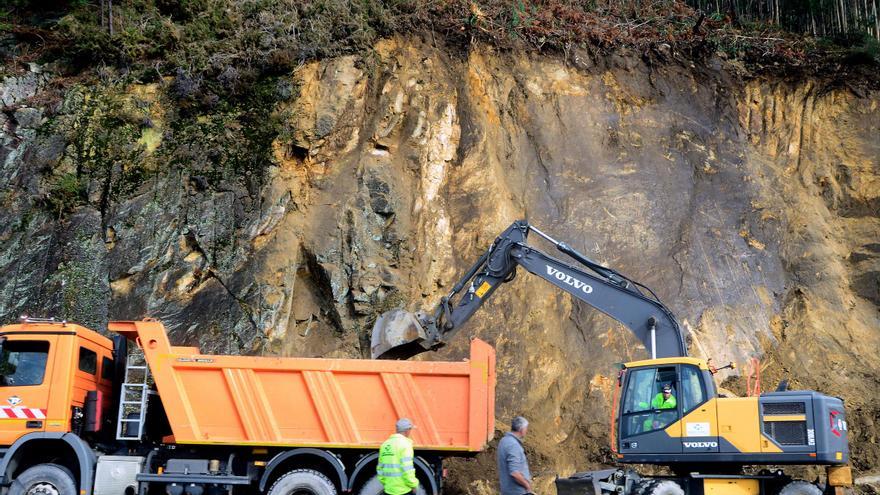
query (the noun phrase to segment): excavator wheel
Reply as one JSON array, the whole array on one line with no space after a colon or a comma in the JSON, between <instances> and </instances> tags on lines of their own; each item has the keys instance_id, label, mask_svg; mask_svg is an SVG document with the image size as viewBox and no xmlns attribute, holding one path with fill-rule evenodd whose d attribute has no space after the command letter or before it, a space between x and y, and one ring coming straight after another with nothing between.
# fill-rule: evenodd
<instances>
[{"instance_id":1,"label":"excavator wheel","mask_svg":"<svg viewBox=\"0 0 880 495\"><path fill-rule=\"evenodd\" d=\"M683 490L679 484L671 480L653 479L647 478L639 481L633 491L633 495L685 495Z\"/></svg>"},{"instance_id":2,"label":"excavator wheel","mask_svg":"<svg viewBox=\"0 0 880 495\"><path fill-rule=\"evenodd\" d=\"M384 491L383 487L377 476L373 476L364 484L358 492L358 495L383 495ZM423 485L420 484L417 491L417 495L427 495Z\"/></svg>"},{"instance_id":3,"label":"excavator wheel","mask_svg":"<svg viewBox=\"0 0 880 495\"><path fill-rule=\"evenodd\" d=\"M267 495L337 495L337 491L332 481L324 475L317 471L309 469L295 469L282 476L273 484Z\"/></svg>"},{"instance_id":4,"label":"excavator wheel","mask_svg":"<svg viewBox=\"0 0 880 495\"><path fill-rule=\"evenodd\" d=\"M814 484L803 480L794 480L784 486L779 493L779 495L822 495L822 490Z\"/></svg>"}]
</instances>

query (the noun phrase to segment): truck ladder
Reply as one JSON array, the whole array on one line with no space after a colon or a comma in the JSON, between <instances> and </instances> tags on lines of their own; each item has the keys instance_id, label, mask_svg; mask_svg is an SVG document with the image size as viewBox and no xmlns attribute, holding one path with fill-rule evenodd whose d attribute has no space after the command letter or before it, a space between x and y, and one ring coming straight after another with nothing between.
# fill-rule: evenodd
<instances>
[{"instance_id":1,"label":"truck ladder","mask_svg":"<svg viewBox=\"0 0 880 495\"><path fill-rule=\"evenodd\" d=\"M127 359L124 381L121 386L116 435L116 440L131 440L138 441L142 439L147 410L148 398L151 392L149 388L149 370L143 354L136 352L129 355Z\"/></svg>"}]
</instances>

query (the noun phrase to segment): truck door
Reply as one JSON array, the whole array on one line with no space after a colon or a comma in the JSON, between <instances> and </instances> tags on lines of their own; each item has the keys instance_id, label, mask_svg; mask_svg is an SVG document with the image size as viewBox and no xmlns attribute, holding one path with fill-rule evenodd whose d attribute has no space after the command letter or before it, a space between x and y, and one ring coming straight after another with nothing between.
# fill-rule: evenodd
<instances>
[{"instance_id":1,"label":"truck door","mask_svg":"<svg viewBox=\"0 0 880 495\"><path fill-rule=\"evenodd\" d=\"M74 372L72 403L73 406L84 407L87 392L98 390L98 347L90 343L79 340L78 350L77 367Z\"/></svg>"},{"instance_id":2,"label":"truck door","mask_svg":"<svg viewBox=\"0 0 880 495\"><path fill-rule=\"evenodd\" d=\"M47 412L50 394L52 370L57 337L50 335L11 335L7 337L0 337L0 405L0 445L10 445L21 436L27 433L45 430Z\"/></svg>"},{"instance_id":3,"label":"truck door","mask_svg":"<svg viewBox=\"0 0 880 495\"><path fill-rule=\"evenodd\" d=\"M634 368L628 372L621 402L620 425L620 454L678 454L682 452L680 412L680 405L668 400L664 401L662 391L665 385L672 387L672 396L677 396L676 366L667 366Z\"/></svg>"}]
</instances>

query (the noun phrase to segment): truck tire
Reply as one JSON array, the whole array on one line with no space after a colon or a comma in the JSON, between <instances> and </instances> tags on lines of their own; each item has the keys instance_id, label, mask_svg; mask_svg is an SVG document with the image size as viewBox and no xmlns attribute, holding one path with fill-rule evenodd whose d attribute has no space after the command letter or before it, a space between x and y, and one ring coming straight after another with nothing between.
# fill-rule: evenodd
<instances>
[{"instance_id":1,"label":"truck tire","mask_svg":"<svg viewBox=\"0 0 880 495\"><path fill-rule=\"evenodd\" d=\"M17 476L10 486L8 495L77 495L78 491L73 477L67 469L55 464L41 464L29 468Z\"/></svg>"},{"instance_id":2,"label":"truck tire","mask_svg":"<svg viewBox=\"0 0 880 495\"><path fill-rule=\"evenodd\" d=\"M275 481L268 492L268 495L336 495L337 491L332 481L320 472L310 469L296 469L285 474Z\"/></svg>"},{"instance_id":3,"label":"truck tire","mask_svg":"<svg viewBox=\"0 0 880 495\"><path fill-rule=\"evenodd\" d=\"M358 492L358 495L384 495L384 490L377 476L373 476L362 486ZM421 482L417 490L417 495L426 495L427 493Z\"/></svg>"},{"instance_id":4,"label":"truck tire","mask_svg":"<svg viewBox=\"0 0 880 495\"><path fill-rule=\"evenodd\" d=\"M817 486L804 480L794 480L783 487L779 494L780 495L822 495L822 490Z\"/></svg>"},{"instance_id":5,"label":"truck tire","mask_svg":"<svg viewBox=\"0 0 880 495\"><path fill-rule=\"evenodd\" d=\"M670 480L652 479L649 478L640 480L633 491L635 495L685 495L684 491L680 485L674 481Z\"/></svg>"}]
</instances>

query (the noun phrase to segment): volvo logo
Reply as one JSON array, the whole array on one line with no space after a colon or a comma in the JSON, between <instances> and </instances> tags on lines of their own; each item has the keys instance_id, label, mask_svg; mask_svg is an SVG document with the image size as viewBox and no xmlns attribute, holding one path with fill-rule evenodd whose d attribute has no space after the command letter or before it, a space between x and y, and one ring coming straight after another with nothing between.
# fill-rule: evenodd
<instances>
[{"instance_id":1,"label":"volvo logo","mask_svg":"<svg viewBox=\"0 0 880 495\"><path fill-rule=\"evenodd\" d=\"M547 274L566 284L582 291L587 294L591 293L593 289L590 285L576 278L550 266L547 266Z\"/></svg>"},{"instance_id":2,"label":"volvo logo","mask_svg":"<svg viewBox=\"0 0 880 495\"><path fill-rule=\"evenodd\" d=\"M708 441L706 442L683 442L683 446L686 448L717 448L719 443L712 441Z\"/></svg>"}]
</instances>

